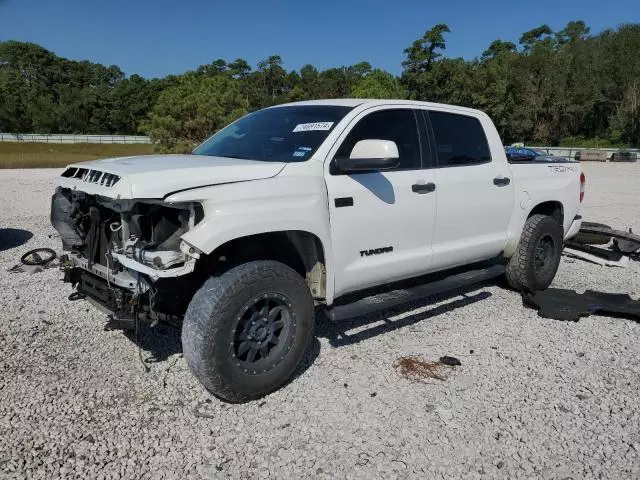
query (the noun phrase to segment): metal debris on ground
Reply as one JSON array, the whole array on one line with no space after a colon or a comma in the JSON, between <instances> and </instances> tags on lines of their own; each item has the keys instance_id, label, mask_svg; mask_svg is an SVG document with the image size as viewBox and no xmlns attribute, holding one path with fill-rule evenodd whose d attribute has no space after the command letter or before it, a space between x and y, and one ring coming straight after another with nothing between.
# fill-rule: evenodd
<instances>
[{"instance_id":1,"label":"metal debris on ground","mask_svg":"<svg viewBox=\"0 0 640 480\"><path fill-rule=\"evenodd\" d=\"M434 379L444 381L445 377L441 370L441 364L438 362L428 362L417 356L406 356L397 358L393 365L400 375L412 381L422 381L428 379Z\"/></svg>"},{"instance_id":2,"label":"metal debris on ground","mask_svg":"<svg viewBox=\"0 0 640 480\"><path fill-rule=\"evenodd\" d=\"M449 366L461 366L461 364L460 360L454 357L448 356L444 356L439 358L439 360L441 364Z\"/></svg>"},{"instance_id":3,"label":"metal debris on ground","mask_svg":"<svg viewBox=\"0 0 640 480\"><path fill-rule=\"evenodd\" d=\"M580 234L600 235L604 235L609 236L615 239L628 241L637 244L640 248L640 236L636 235L631 231L618 230L605 226L601 227L591 226L583 226L580 230Z\"/></svg>"},{"instance_id":4,"label":"metal debris on ground","mask_svg":"<svg viewBox=\"0 0 640 480\"><path fill-rule=\"evenodd\" d=\"M549 318L558 320L577 321L582 317L586 317L594 313L606 313L633 319L640 320L640 301L634 300L627 294L617 294L600 292L589 290L581 294L572 290L551 288L532 294L523 294L523 301L524 305L538 310L538 316L545 318Z\"/></svg>"},{"instance_id":5,"label":"metal debris on ground","mask_svg":"<svg viewBox=\"0 0 640 480\"><path fill-rule=\"evenodd\" d=\"M32 266L44 266L52 262L56 257L56 253L53 249L47 248L36 248L25 253L21 258L21 263L25 265Z\"/></svg>"},{"instance_id":6,"label":"metal debris on ground","mask_svg":"<svg viewBox=\"0 0 640 480\"><path fill-rule=\"evenodd\" d=\"M613 229L608 225L590 222L583 222L580 232L573 238L565 243L564 255L569 256L605 266L627 267L630 259L640 259L640 236L634 234L632 230L626 231ZM608 248L596 247L592 245L608 245L612 238L614 243Z\"/></svg>"},{"instance_id":7,"label":"metal debris on ground","mask_svg":"<svg viewBox=\"0 0 640 480\"><path fill-rule=\"evenodd\" d=\"M50 263L44 266L38 265L32 266L20 264L17 264L7 270L8 272L13 273L27 273L32 274L39 273L49 268L54 268L58 265L54 263Z\"/></svg>"},{"instance_id":8,"label":"metal debris on ground","mask_svg":"<svg viewBox=\"0 0 640 480\"><path fill-rule=\"evenodd\" d=\"M605 260L612 262L618 262L624 258L623 253L613 250L607 248L597 247L592 245L580 244L570 240L565 242L565 246L572 250L577 250L594 255Z\"/></svg>"},{"instance_id":9,"label":"metal debris on ground","mask_svg":"<svg viewBox=\"0 0 640 480\"><path fill-rule=\"evenodd\" d=\"M571 240L576 243L594 245L607 245L611 240L610 232L613 228L607 224L583 221L579 231ZM594 234L589 230L593 228L599 229Z\"/></svg>"},{"instance_id":10,"label":"metal debris on ground","mask_svg":"<svg viewBox=\"0 0 640 480\"><path fill-rule=\"evenodd\" d=\"M7 271L11 273L22 273L27 272L31 274L42 272L45 268L52 268L56 266L53 262L57 256L55 250L48 248L38 248L29 251L22 255L19 263L8 269Z\"/></svg>"},{"instance_id":11,"label":"metal debris on ground","mask_svg":"<svg viewBox=\"0 0 640 480\"><path fill-rule=\"evenodd\" d=\"M624 268L628 266L629 258L617 252L588 245L575 244L575 243L568 241L563 251L563 254L570 257L583 260L603 266L616 267Z\"/></svg>"},{"instance_id":12,"label":"metal debris on ground","mask_svg":"<svg viewBox=\"0 0 640 480\"><path fill-rule=\"evenodd\" d=\"M638 257L640 254L640 241L635 240L631 239L615 238L613 244L615 250L629 255ZM635 236L631 228L629 228L628 233Z\"/></svg>"}]
</instances>

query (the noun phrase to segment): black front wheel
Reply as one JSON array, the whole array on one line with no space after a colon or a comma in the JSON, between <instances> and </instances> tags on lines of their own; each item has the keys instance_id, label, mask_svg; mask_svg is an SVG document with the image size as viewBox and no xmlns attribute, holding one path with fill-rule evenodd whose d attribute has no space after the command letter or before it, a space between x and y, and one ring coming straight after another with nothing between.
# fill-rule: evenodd
<instances>
[{"instance_id":1,"label":"black front wheel","mask_svg":"<svg viewBox=\"0 0 640 480\"><path fill-rule=\"evenodd\" d=\"M314 324L313 300L306 284L299 274L285 265L275 261L256 261L240 265L226 272L219 277L212 277L196 292L188 308L183 325L182 338L184 356L190 369L207 390L219 397L232 402L242 402L261 397L279 388L289 380L302 359L312 337Z\"/></svg>"}]
</instances>

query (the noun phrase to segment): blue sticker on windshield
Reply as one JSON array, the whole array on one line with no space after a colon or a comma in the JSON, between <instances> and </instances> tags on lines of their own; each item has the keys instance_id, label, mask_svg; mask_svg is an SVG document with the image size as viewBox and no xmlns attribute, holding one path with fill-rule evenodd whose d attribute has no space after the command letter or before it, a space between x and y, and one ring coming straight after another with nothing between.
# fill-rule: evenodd
<instances>
[{"instance_id":1,"label":"blue sticker on windshield","mask_svg":"<svg viewBox=\"0 0 640 480\"><path fill-rule=\"evenodd\" d=\"M309 151L313 150L312 149L311 147L299 147L298 150Z\"/></svg>"}]
</instances>

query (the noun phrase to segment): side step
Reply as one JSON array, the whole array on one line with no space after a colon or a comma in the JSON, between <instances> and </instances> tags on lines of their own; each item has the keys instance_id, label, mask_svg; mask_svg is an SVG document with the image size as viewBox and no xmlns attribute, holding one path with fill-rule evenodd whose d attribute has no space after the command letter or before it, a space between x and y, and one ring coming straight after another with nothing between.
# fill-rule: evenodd
<instances>
[{"instance_id":1,"label":"side step","mask_svg":"<svg viewBox=\"0 0 640 480\"><path fill-rule=\"evenodd\" d=\"M362 298L351 303L335 306L325 312L330 321L338 321L356 317L420 299L429 296L440 294L485 281L502 275L505 271L505 267L499 263L490 266L448 275L444 272L440 273L434 281L404 289L398 289Z\"/></svg>"}]
</instances>

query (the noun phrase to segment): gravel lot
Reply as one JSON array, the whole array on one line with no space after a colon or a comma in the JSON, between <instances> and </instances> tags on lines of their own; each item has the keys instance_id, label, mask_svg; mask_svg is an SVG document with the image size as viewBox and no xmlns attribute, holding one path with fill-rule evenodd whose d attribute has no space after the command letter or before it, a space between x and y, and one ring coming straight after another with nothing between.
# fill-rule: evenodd
<instances>
[{"instance_id":1,"label":"gravel lot","mask_svg":"<svg viewBox=\"0 0 640 480\"><path fill-rule=\"evenodd\" d=\"M61 273L54 268L35 274L7 272L25 251L36 246L60 247L48 219L52 181L58 170L0 170L0 228L22 229L26 232L0 230L0 478L329 478L533 478L640 478L640 324L598 315L573 323L542 319L522 305L519 295L492 283L451 298L437 298L336 325L319 320L317 340L305 366L291 384L264 399L243 405L225 404L208 395L190 375L180 353L179 332L167 327L143 330L139 344L119 331L103 331L105 317L84 302L67 302L71 288L60 281ZM588 184L583 217L640 232L640 164L585 164ZM554 286L640 295L640 263L634 262L626 269L607 268L564 257ZM412 382L400 376L392 365L400 355L420 355L430 361L448 353L459 358L463 366L445 370L445 381Z\"/></svg>"}]
</instances>

